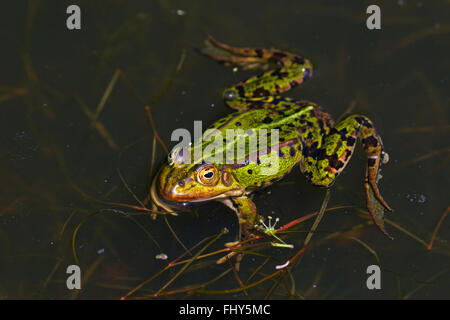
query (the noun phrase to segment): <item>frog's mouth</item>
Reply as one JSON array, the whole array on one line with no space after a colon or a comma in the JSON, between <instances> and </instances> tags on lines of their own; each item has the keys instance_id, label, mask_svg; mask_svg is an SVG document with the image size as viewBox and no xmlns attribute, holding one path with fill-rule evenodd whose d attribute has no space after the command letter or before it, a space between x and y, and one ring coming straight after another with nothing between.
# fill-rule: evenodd
<instances>
[{"instance_id":1,"label":"frog's mouth","mask_svg":"<svg viewBox=\"0 0 450 320\"><path fill-rule=\"evenodd\" d=\"M172 202L165 199L161 196L160 195L157 190L156 181L158 179L154 179L151 186L150 195L153 204L162 209L173 215L177 215L177 213L173 211L175 210L188 211L188 209L190 205L190 203L186 202Z\"/></svg>"},{"instance_id":2,"label":"frog's mouth","mask_svg":"<svg viewBox=\"0 0 450 320\"><path fill-rule=\"evenodd\" d=\"M173 215L177 215L176 211L189 211L193 206L203 204L201 203L207 202L211 200L216 200L220 201L229 196L225 194L219 195L213 198L201 199L196 200L192 200L188 202L177 202L168 200L162 196L158 191L157 182L158 179L154 179L151 186L150 192L150 196L153 204L162 209ZM243 193L240 190L239 193Z\"/></svg>"},{"instance_id":3,"label":"frog's mouth","mask_svg":"<svg viewBox=\"0 0 450 320\"><path fill-rule=\"evenodd\" d=\"M157 183L157 179L154 179L151 186L150 195L153 204L169 213L174 215L178 215L175 211L189 211L193 206L197 205L212 199L207 199L197 200L186 202L178 202L170 201L166 199L158 193Z\"/></svg>"}]
</instances>

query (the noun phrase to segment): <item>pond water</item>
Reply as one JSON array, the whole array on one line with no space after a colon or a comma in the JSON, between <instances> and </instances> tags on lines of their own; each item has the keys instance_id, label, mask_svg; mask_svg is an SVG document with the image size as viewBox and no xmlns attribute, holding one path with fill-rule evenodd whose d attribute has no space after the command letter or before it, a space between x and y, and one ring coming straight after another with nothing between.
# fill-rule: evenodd
<instances>
[{"instance_id":1,"label":"pond water","mask_svg":"<svg viewBox=\"0 0 450 320\"><path fill-rule=\"evenodd\" d=\"M118 299L128 294L130 298L147 298L154 294L169 294L167 298L224 299L268 298L273 299L449 299L450 221L444 217L449 207L449 76L450 71L449 46L448 1L288 1L281 5L274 1L73 1L10 1L1 19L0 131L0 299ZM391 160L382 168L381 192L394 211L386 215L386 227L395 240L389 240L372 224L366 213L363 187L365 157L360 147L332 189L328 208L346 207L326 212L304 254L291 269L243 291L230 265L214 263L223 253L197 259L177 277L184 264L174 266L147 283L140 285L190 248L203 241L179 260L191 258L225 227L231 231L211 244L203 253L218 251L237 234L237 220L233 212L219 203L208 203L176 216L157 216L155 221L149 214L119 204L138 206L147 196L151 180L166 154L156 141L144 106L149 105L158 135L171 148L171 133L178 128L193 130L194 120L202 120L206 126L232 111L221 100L222 89L249 77L253 72L226 68L197 53L208 33L229 45L280 49L307 56L314 65L313 79L282 95L315 101L337 119L352 105L352 112L367 115L374 122ZM298 170L294 170L281 182L256 193L254 199L261 215L279 217L282 225L320 209L326 190L310 186ZM238 275L246 286L266 277L298 252L313 222L310 218L283 237L294 249L263 247L244 257ZM67 290L67 266L77 264L82 270L82 290ZM66 7L75 3L81 8L81 30L66 29ZM381 30L368 30L366 8L373 3L381 8ZM381 290L367 290L367 269L371 265L381 266ZM163 252L168 260L155 258Z\"/></svg>"}]
</instances>

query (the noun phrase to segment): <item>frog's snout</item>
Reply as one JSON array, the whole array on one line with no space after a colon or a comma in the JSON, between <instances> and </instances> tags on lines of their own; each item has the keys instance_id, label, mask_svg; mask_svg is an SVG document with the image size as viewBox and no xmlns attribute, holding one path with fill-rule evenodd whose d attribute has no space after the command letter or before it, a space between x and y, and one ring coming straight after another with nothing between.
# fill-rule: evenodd
<instances>
[{"instance_id":1,"label":"frog's snout","mask_svg":"<svg viewBox=\"0 0 450 320\"><path fill-rule=\"evenodd\" d=\"M151 188L150 195L152 200L154 204L163 209L170 212L174 209L179 210L187 209L189 203L185 202L177 202L175 197L174 197L170 187L167 180L165 181L160 174L155 180L154 178Z\"/></svg>"},{"instance_id":2,"label":"frog's snout","mask_svg":"<svg viewBox=\"0 0 450 320\"><path fill-rule=\"evenodd\" d=\"M157 177L156 186L156 192L158 197L163 198L160 200L172 202L177 202L176 191L176 185L169 179L167 175L166 175L162 173Z\"/></svg>"}]
</instances>

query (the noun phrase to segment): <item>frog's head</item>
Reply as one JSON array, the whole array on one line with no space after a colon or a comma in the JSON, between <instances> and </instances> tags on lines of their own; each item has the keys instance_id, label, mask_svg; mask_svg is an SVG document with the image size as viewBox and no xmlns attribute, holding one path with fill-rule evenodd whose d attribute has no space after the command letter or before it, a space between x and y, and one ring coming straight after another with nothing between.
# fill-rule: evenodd
<instances>
[{"instance_id":1,"label":"frog's head","mask_svg":"<svg viewBox=\"0 0 450 320\"><path fill-rule=\"evenodd\" d=\"M218 200L232 196L239 196L244 194L245 188L240 185L231 172L231 166L209 163L197 163L187 164L174 161L169 161L162 166L152 184L151 196L153 201L159 206L167 210L169 208L182 209L191 204L201 202L212 200Z\"/></svg>"}]
</instances>

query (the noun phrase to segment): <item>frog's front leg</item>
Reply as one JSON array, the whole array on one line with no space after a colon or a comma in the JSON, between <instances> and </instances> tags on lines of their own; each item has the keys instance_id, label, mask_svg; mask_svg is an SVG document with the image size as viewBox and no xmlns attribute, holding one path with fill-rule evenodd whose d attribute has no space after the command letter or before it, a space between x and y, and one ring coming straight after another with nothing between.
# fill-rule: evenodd
<instances>
[{"instance_id":1,"label":"frog's front leg","mask_svg":"<svg viewBox=\"0 0 450 320\"><path fill-rule=\"evenodd\" d=\"M237 244L241 241L248 239L254 236L255 226L261 217L258 215L255 203L247 196L243 196L241 197L234 197L221 201L235 212L238 218L239 224L239 230L236 242L231 243L227 244L228 248ZM218 260L217 263L222 263L234 256L237 255L236 260L236 268L238 271L240 262L242 260L243 254L238 254L235 252L233 252Z\"/></svg>"},{"instance_id":2,"label":"frog's front leg","mask_svg":"<svg viewBox=\"0 0 450 320\"><path fill-rule=\"evenodd\" d=\"M255 226L261 217L258 215L255 203L247 196L243 196L229 199L231 203L231 207L238 217L239 225L238 241L242 241L254 236Z\"/></svg>"},{"instance_id":3,"label":"frog's front leg","mask_svg":"<svg viewBox=\"0 0 450 320\"><path fill-rule=\"evenodd\" d=\"M381 195L378 188L377 183L380 167L383 162L385 155L381 139L376 132L372 123L367 117L359 115L352 115L337 123L324 138L321 146L315 145L310 146L304 151L305 156L301 165L301 169L304 174L312 184L320 186L329 187L343 170L349 161L355 147L357 138L360 137L364 149L368 158L366 172L366 177L364 183L367 201L367 207L375 223L383 233L392 239L384 227L384 209L392 211Z\"/></svg>"},{"instance_id":4,"label":"frog's front leg","mask_svg":"<svg viewBox=\"0 0 450 320\"><path fill-rule=\"evenodd\" d=\"M312 75L312 65L309 60L294 54L276 49L261 49L232 47L217 41L210 36L205 42L205 47L201 52L205 55L221 63L228 65L236 65L246 69L252 69L257 68L265 70L272 65L274 69L252 77L231 87L224 90L223 96L226 103L231 107L238 110L245 110L250 108L257 102L260 97L277 95L290 89L300 84Z\"/></svg>"}]
</instances>

